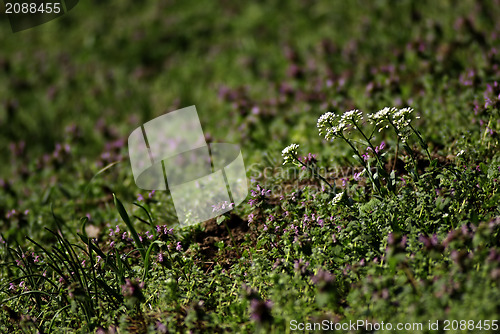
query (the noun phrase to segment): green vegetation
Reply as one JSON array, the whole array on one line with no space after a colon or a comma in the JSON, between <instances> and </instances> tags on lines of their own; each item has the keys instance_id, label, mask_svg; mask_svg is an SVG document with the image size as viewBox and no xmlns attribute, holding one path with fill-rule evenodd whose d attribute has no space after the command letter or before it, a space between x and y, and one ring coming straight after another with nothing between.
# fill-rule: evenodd
<instances>
[{"instance_id":1,"label":"green vegetation","mask_svg":"<svg viewBox=\"0 0 500 334\"><path fill-rule=\"evenodd\" d=\"M394 327L380 333L438 333L429 329L429 320L452 333L498 333L500 306L500 140L500 7L498 1L423 2L397 1L348 2L316 1L258 1L243 3L221 0L209 5L196 1L125 2L85 1L57 20L13 35L7 21L0 22L0 179L0 332L4 333L205 333L242 332L281 333L308 332L299 323L347 324L361 320L365 325L337 332L370 333L372 324L391 323ZM251 191L247 201L227 214L195 226L180 229L170 195L161 191L145 192L135 186L128 159L127 136L140 125L166 112L196 104L208 142L234 142L242 147ZM422 324L422 330L395 330L396 323Z\"/></svg>"}]
</instances>

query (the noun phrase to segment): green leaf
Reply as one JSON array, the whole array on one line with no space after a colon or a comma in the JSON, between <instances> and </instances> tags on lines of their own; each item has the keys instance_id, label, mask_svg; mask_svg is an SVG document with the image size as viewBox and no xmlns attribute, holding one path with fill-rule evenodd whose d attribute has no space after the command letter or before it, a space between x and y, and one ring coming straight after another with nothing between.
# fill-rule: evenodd
<instances>
[{"instance_id":1,"label":"green leaf","mask_svg":"<svg viewBox=\"0 0 500 334\"><path fill-rule=\"evenodd\" d=\"M390 183L392 187L395 187L396 183L396 179L395 172L396 171L392 170L389 177L390 179Z\"/></svg>"},{"instance_id":2,"label":"green leaf","mask_svg":"<svg viewBox=\"0 0 500 334\"><path fill-rule=\"evenodd\" d=\"M145 261L146 253L144 250L143 244L142 244L136 231L130 220L130 218L123 205L119 199L118 199L114 193L113 194L114 202L117 209L122 219L125 223L130 231L134 240L143 259L143 261Z\"/></svg>"},{"instance_id":3,"label":"green leaf","mask_svg":"<svg viewBox=\"0 0 500 334\"><path fill-rule=\"evenodd\" d=\"M140 204L136 202L133 203L133 204L143 209L148 217L149 223L152 233L155 238L158 236L154 225L152 217L149 212L145 207Z\"/></svg>"},{"instance_id":4,"label":"green leaf","mask_svg":"<svg viewBox=\"0 0 500 334\"><path fill-rule=\"evenodd\" d=\"M218 225L219 225L224 222L227 218L225 215L220 215L222 216L217 217L216 221Z\"/></svg>"},{"instance_id":5,"label":"green leaf","mask_svg":"<svg viewBox=\"0 0 500 334\"><path fill-rule=\"evenodd\" d=\"M355 160L361 164L363 164L363 162L359 156L355 154L355 155L352 156Z\"/></svg>"},{"instance_id":6,"label":"green leaf","mask_svg":"<svg viewBox=\"0 0 500 334\"><path fill-rule=\"evenodd\" d=\"M156 244L161 245L160 241L154 241L149 247L146 254L144 262L144 268L143 281L145 281L148 275L150 262L150 255L152 250Z\"/></svg>"},{"instance_id":7,"label":"green leaf","mask_svg":"<svg viewBox=\"0 0 500 334\"><path fill-rule=\"evenodd\" d=\"M106 255L98 248L92 243L88 237L82 234L78 233L77 234L84 243L98 255L104 260L106 257Z\"/></svg>"}]
</instances>

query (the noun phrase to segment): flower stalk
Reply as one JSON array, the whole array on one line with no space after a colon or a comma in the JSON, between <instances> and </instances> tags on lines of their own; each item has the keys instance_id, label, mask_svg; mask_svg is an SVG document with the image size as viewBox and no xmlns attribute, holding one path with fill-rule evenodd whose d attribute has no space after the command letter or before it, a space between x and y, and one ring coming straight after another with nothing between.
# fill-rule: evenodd
<instances>
[{"instance_id":1,"label":"flower stalk","mask_svg":"<svg viewBox=\"0 0 500 334\"><path fill-rule=\"evenodd\" d=\"M336 191L336 187L331 184L322 176L320 174L317 169L312 167L308 164L303 163L298 157L298 150L299 144L292 144L282 150L282 155L284 159L283 165L288 164L286 163L291 163L297 166L301 165L305 168L310 170L315 178L316 177L327 184L334 193Z\"/></svg>"}]
</instances>

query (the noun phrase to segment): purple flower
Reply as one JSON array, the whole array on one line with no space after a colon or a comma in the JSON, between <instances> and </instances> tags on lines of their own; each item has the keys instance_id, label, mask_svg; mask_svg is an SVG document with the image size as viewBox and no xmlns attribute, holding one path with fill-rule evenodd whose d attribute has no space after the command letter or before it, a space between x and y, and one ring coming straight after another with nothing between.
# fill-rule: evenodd
<instances>
[{"instance_id":1,"label":"purple flower","mask_svg":"<svg viewBox=\"0 0 500 334\"><path fill-rule=\"evenodd\" d=\"M167 329L167 328L164 324L159 321L157 321L156 324L157 333L164 334L168 332Z\"/></svg>"},{"instance_id":2,"label":"purple flower","mask_svg":"<svg viewBox=\"0 0 500 334\"><path fill-rule=\"evenodd\" d=\"M309 262L302 259L299 259L299 261L296 260L294 263L294 270L298 273L305 274L309 265Z\"/></svg>"},{"instance_id":3,"label":"purple flower","mask_svg":"<svg viewBox=\"0 0 500 334\"><path fill-rule=\"evenodd\" d=\"M408 237L407 239L407 235L404 235L402 238L401 243L400 241L400 245L402 248L406 247Z\"/></svg>"},{"instance_id":4,"label":"purple flower","mask_svg":"<svg viewBox=\"0 0 500 334\"><path fill-rule=\"evenodd\" d=\"M256 199L250 199L248 202L249 205L251 206L255 206L255 204L259 201Z\"/></svg>"},{"instance_id":5,"label":"purple flower","mask_svg":"<svg viewBox=\"0 0 500 334\"><path fill-rule=\"evenodd\" d=\"M383 140L379 146L375 148L375 152L378 153L384 149L386 145L386 144Z\"/></svg>"},{"instance_id":6,"label":"purple flower","mask_svg":"<svg viewBox=\"0 0 500 334\"><path fill-rule=\"evenodd\" d=\"M384 288L381 293L382 298L386 300L389 299L389 292L387 288Z\"/></svg>"},{"instance_id":7,"label":"purple flower","mask_svg":"<svg viewBox=\"0 0 500 334\"><path fill-rule=\"evenodd\" d=\"M254 206L264 199L266 196L270 195L271 191L272 190L267 190L263 188L259 185L256 186L257 189L255 190L251 190L251 198L248 203L252 206Z\"/></svg>"},{"instance_id":8,"label":"purple flower","mask_svg":"<svg viewBox=\"0 0 500 334\"><path fill-rule=\"evenodd\" d=\"M318 290L321 292L325 292L332 288L336 277L329 272L320 268L317 273L317 274L311 277L312 282L316 285L318 286Z\"/></svg>"},{"instance_id":9,"label":"purple flower","mask_svg":"<svg viewBox=\"0 0 500 334\"><path fill-rule=\"evenodd\" d=\"M400 178L403 184L403 186L406 186L407 184L406 179L403 177Z\"/></svg>"},{"instance_id":10,"label":"purple flower","mask_svg":"<svg viewBox=\"0 0 500 334\"><path fill-rule=\"evenodd\" d=\"M392 232L388 234L388 238L387 241L389 245L393 245L395 241L395 238L393 233Z\"/></svg>"},{"instance_id":11,"label":"purple flower","mask_svg":"<svg viewBox=\"0 0 500 334\"><path fill-rule=\"evenodd\" d=\"M271 313L272 303L269 301L264 301L256 299L252 299L250 305L250 317L255 321L260 324L271 322L273 318Z\"/></svg>"},{"instance_id":12,"label":"purple flower","mask_svg":"<svg viewBox=\"0 0 500 334\"><path fill-rule=\"evenodd\" d=\"M342 181L342 187L345 187L347 184L347 178L343 178L341 179Z\"/></svg>"},{"instance_id":13,"label":"purple flower","mask_svg":"<svg viewBox=\"0 0 500 334\"><path fill-rule=\"evenodd\" d=\"M327 271L320 268L317 273L317 274L312 277L311 280L312 280L314 284L319 284L322 282L330 282L334 280L335 278L331 273Z\"/></svg>"},{"instance_id":14,"label":"purple flower","mask_svg":"<svg viewBox=\"0 0 500 334\"><path fill-rule=\"evenodd\" d=\"M126 280L125 278L125 284L121 286L123 295L128 298L136 298L141 301L144 297L142 293L142 289L144 288L144 282L142 282L136 279L132 279L132 280L127 278Z\"/></svg>"},{"instance_id":15,"label":"purple flower","mask_svg":"<svg viewBox=\"0 0 500 334\"><path fill-rule=\"evenodd\" d=\"M16 214L16 210L14 209L10 210L6 215L6 218L9 219L14 215Z\"/></svg>"},{"instance_id":16,"label":"purple flower","mask_svg":"<svg viewBox=\"0 0 500 334\"><path fill-rule=\"evenodd\" d=\"M309 152L307 156L299 157L298 158L300 161L306 165L312 165L317 163L316 155ZM301 168L304 169L305 167Z\"/></svg>"},{"instance_id":17,"label":"purple flower","mask_svg":"<svg viewBox=\"0 0 500 334\"><path fill-rule=\"evenodd\" d=\"M361 175L362 175L364 171L357 173L354 174L353 178L355 181L359 181L361 179Z\"/></svg>"},{"instance_id":18,"label":"purple flower","mask_svg":"<svg viewBox=\"0 0 500 334\"><path fill-rule=\"evenodd\" d=\"M176 250L178 251L182 251L182 247L181 242L177 242Z\"/></svg>"},{"instance_id":19,"label":"purple flower","mask_svg":"<svg viewBox=\"0 0 500 334\"><path fill-rule=\"evenodd\" d=\"M272 270L276 269L280 264L284 262L284 259L282 259L278 258L273 265Z\"/></svg>"}]
</instances>

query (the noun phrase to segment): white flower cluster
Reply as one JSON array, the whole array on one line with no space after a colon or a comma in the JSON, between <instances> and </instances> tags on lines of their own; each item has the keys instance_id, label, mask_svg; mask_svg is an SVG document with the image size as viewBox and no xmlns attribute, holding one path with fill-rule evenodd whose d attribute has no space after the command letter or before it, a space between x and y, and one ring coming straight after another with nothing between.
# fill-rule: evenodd
<instances>
[{"instance_id":1,"label":"white flower cluster","mask_svg":"<svg viewBox=\"0 0 500 334\"><path fill-rule=\"evenodd\" d=\"M399 129L397 130L402 130L409 126L409 125L411 121L410 115L413 111L413 109L411 108L402 108L404 109L400 109L392 114L392 118L396 127Z\"/></svg>"},{"instance_id":2,"label":"white flower cluster","mask_svg":"<svg viewBox=\"0 0 500 334\"><path fill-rule=\"evenodd\" d=\"M342 193L337 194L331 202L332 207L333 206L337 206L335 205L339 204L343 197L344 193L345 192L340 192Z\"/></svg>"},{"instance_id":3,"label":"white flower cluster","mask_svg":"<svg viewBox=\"0 0 500 334\"><path fill-rule=\"evenodd\" d=\"M403 108L401 109L385 107L377 112L378 113L368 115L368 119L371 124L375 124L375 126L379 127L379 133L384 127L388 128L391 122L397 130L403 141L406 141L410 134L409 127L411 120L410 116L413 111L413 108Z\"/></svg>"},{"instance_id":4,"label":"white flower cluster","mask_svg":"<svg viewBox=\"0 0 500 334\"><path fill-rule=\"evenodd\" d=\"M331 112L329 112L324 114L318 119L317 123L317 127L319 131L320 136L325 137L326 140L330 140L338 136L342 133L345 128L345 123L340 123L340 117Z\"/></svg>"},{"instance_id":5,"label":"white flower cluster","mask_svg":"<svg viewBox=\"0 0 500 334\"><path fill-rule=\"evenodd\" d=\"M291 144L282 150L282 155L284 159L283 165L285 165L287 163L294 163L298 153L298 149L299 145L297 144Z\"/></svg>"},{"instance_id":6,"label":"white flower cluster","mask_svg":"<svg viewBox=\"0 0 500 334\"><path fill-rule=\"evenodd\" d=\"M347 123L349 123L349 121L354 122L352 123L357 122L361 120L363 116L361 111L360 111L356 109L345 112L342 116L342 120L343 120Z\"/></svg>"},{"instance_id":7,"label":"white flower cluster","mask_svg":"<svg viewBox=\"0 0 500 334\"><path fill-rule=\"evenodd\" d=\"M214 205L212 205L213 210L211 211L213 212L217 212L225 210L226 208L231 209L235 208L234 207L234 203L233 203L226 201L222 201L224 202L220 202Z\"/></svg>"},{"instance_id":8,"label":"white flower cluster","mask_svg":"<svg viewBox=\"0 0 500 334\"><path fill-rule=\"evenodd\" d=\"M367 116L370 123L379 126L387 122L387 121L392 114L397 111L397 108L391 107L393 108L385 107L374 114L370 114ZM390 125L388 124L387 123L386 127L386 128ZM380 132L383 127L378 131Z\"/></svg>"},{"instance_id":9,"label":"white flower cluster","mask_svg":"<svg viewBox=\"0 0 500 334\"><path fill-rule=\"evenodd\" d=\"M336 115L334 113L330 112L324 114L318 119L317 123L317 127L319 131L319 135L323 137L327 140L331 140L342 135L344 130L346 130L349 126L354 124L362 119L362 113L356 109L345 112L342 116Z\"/></svg>"}]
</instances>

